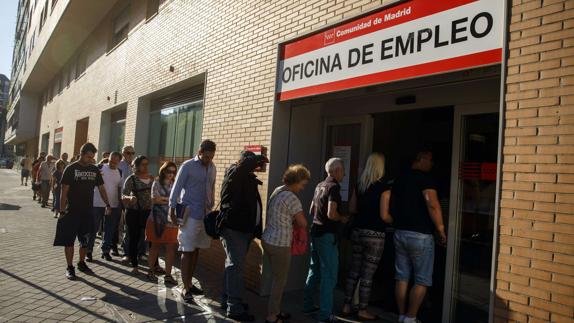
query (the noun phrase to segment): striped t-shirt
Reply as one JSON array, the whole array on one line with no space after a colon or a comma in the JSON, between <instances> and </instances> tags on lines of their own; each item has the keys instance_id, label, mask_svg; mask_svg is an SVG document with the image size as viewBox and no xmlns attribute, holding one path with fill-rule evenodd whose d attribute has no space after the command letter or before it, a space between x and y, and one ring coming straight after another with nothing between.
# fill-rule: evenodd
<instances>
[{"instance_id":1,"label":"striped t-shirt","mask_svg":"<svg viewBox=\"0 0 574 323\"><path fill-rule=\"evenodd\" d=\"M267 210L266 223L262 238L263 241L270 245L282 247L290 247L292 242L292 234L294 217L297 213L302 212L302 205L297 196L283 185L277 188L271 196Z\"/></svg>"}]
</instances>

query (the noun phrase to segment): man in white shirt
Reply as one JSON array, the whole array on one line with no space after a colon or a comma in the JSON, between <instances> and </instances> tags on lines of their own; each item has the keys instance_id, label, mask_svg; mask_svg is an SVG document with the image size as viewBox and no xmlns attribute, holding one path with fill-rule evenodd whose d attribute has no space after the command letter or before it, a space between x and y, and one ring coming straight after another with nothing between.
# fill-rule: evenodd
<instances>
[{"instance_id":1,"label":"man in white shirt","mask_svg":"<svg viewBox=\"0 0 574 323\"><path fill-rule=\"evenodd\" d=\"M109 163L101 165L100 170L104 183L105 190L108 194L109 206L102 200L96 189L94 192L94 205L92 212L94 223L90 236L86 261L92 261L92 255L96 234L100 226L102 219L104 222L104 231L103 242L101 246L102 254L102 258L109 261L111 260L110 251L113 247L113 238L117 233L121 212L121 206L119 196L122 185L122 173L118 166L122 156L119 152L112 152L109 158ZM105 212L107 206L111 207L111 211L108 215Z\"/></svg>"}]
</instances>

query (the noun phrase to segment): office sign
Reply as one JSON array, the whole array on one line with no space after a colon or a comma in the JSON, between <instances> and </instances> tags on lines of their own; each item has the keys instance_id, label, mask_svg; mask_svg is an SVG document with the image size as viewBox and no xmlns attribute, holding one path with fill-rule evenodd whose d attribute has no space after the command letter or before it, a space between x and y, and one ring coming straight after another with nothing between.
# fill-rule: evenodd
<instances>
[{"instance_id":1,"label":"office sign","mask_svg":"<svg viewBox=\"0 0 574 323\"><path fill-rule=\"evenodd\" d=\"M63 127L61 127L54 130L54 143L60 143L62 142L63 132Z\"/></svg>"},{"instance_id":2,"label":"office sign","mask_svg":"<svg viewBox=\"0 0 574 323\"><path fill-rule=\"evenodd\" d=\"M503 0L453 0L443 1L421 0L411 0L334 27L316 34L281 45L277 79L277 93L280 101L400 80L501 63L502 55L504 23Z\"/></svg>"}]
</instances>

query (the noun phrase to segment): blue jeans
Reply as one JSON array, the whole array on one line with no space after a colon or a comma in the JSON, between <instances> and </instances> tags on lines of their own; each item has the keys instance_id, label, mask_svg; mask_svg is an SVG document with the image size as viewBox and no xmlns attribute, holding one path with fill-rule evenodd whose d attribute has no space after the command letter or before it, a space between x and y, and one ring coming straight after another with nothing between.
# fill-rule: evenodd
<instances>
[{"instance_id":1,"label":"blue jeans","mask_svg":"<svg viewBox=\"0 0 574 323\"><path fill-rule=\"evenodd\" d=\"M224 277L224 298L227 297L227 315L233 315L240 314L245 311L243 304L242 298L244 290L243 271L245 259L251 242L253 238L253 234L233 230L225 228L221 233L221 239L226 255Z\"/></svg>"},{"instance_id":2,"label":"blue jeans","mask_svg":"<svg viewBox=\"0 0 574 323\"><path fill-rule=\"evenodd\" d=\"M414 281L415 285L428 286L432 286L432 280L434 260L434 238L432 234L426 234L412 231L400 230L396 230L394 235L395 255L395 279L401 281L409 281L412 273L414 276Z\"/></svg>"},{"instance_id":3,"label":"blue jeans","mask_svg":"<svg viewBox=\"0 0 574 323\"><path fill-rule=\"evenodd\" d=\"M109 253L114 246L113 240L118 232L118 228L121 214L121 210L118 206L118 208L111 208L111 214L107 216L104 215L104 233L102 246L101 248L103 253Z\"/></svg>"},{"instance_id":4,"label":"blue jeans","mask_svg":"<svg viewBox=\"0 0 574 323\"><path fill-rule=\"evenodd\" d=\"M105 211L105 208L99 207L93 207L92 210L91 214L92 220L92 224L89 237L87 251L88 253L92 253L95 242L96 235L100 227L101 222L103 219Z\"/></svg>"},{"instance_id":5,"label":"blue jeans","mask_svg":"<svg viewBox=\"0 0 574 323\"><path fill-rule=\"evenodd\" d=\"M314 306L314 296L318 283L319 285L320 307L319 320L325 320L329 318L333 311L333 298L334 288L336 287L338 271L338 246L336 242L335 234L328 233L318 237L312 237L311 242L311 262L304 292L304 311L309 312L313 310Z\"/></svg>"}]
</instances>

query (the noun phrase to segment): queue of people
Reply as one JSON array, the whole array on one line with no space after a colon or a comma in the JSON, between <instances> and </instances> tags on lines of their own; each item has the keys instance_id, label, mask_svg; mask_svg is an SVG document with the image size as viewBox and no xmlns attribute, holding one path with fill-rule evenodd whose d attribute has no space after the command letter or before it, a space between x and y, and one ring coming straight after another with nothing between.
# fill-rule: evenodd
<instances>
[{"instance_id":1,"label":"queue of people","mask_svg":"<svg viewBox=\"0 0 574 323\"><path fill-rule=\"evenodd\" d=\"M85 263L92 261L96 237L102 229L101 258L108 261L119 255L118 245L123 237L124 260L130 264L134 275L139 275L141 256L148 252L146 280L157 281L157 275L164 274L166 284L179 284L172 274L177 249L181 254L182 299L193 304L195 295L202 295L204 291L192 283L200 250L209 250L213 238L206 230L205 219L218 209L217 228L226 256L223 283L222 307L228 318L243 322L255 321L244 298L243 272L247 253L253 239L259 239L270 266L272 284L265 322L287 322L292 316L282 310L281 304L292 256L300 254L295 245L305 248L309 245L310 261L301 310L307 315L317 315L318 322L336 322L336 316L354 317L361 321L378 320L377 316L368 310L373 278L381 260L388 226L394 226L395 270L395 291L400 322L417 322L417 314L432 279L434 252L434 231L438 232L439 243L445 244L446 236L435 185L429 173L432 167L432 152L424 150L415 155L410 169L391 181L385 177L385 157L378 152L370 155L356 184L351 191L347 212L342 211L341 182L346 175L343 161L338 158L330 158L324 167L327 177L316 186L309 210L312 219L309 224L298 193L304 190L313 175L301 164L289 166L283 174L282 185L272 191L264 211L259 189L262 184L254 172L268 162L265 156L243 151L238 160L224 172L219 205L215 208L215 181L217 172L214 162L216 144L206 139L201 144L196 156L179 166L169 160L161 166L157 178L149 173L149 160L144 156L136 156L133 147L127 146L120 152L107 153L99 164L95 162L96 147L89 143L83 144L79 157L71 164L62 158L54 163L55 157L43 154L30 164L35 186L34 198L38 197L42 206L46 206L50 189L53 193L55 215L58 219L54 246L63 246L67 265L66 277L73 280L76 276L75 269L85 273L93 272ZM349 223L352 256L344 287L344 305L337 313L333 306L334 291L338 280L340 227ZM79 260L74 267L74 245L76 238L79 242ZM158 259L161 249L165 249L165 270L159 266ZM358 308L352 305L357 288L359 301ZM22 172L22 186L26 177Z\"/></svg>"}]
</instances>

